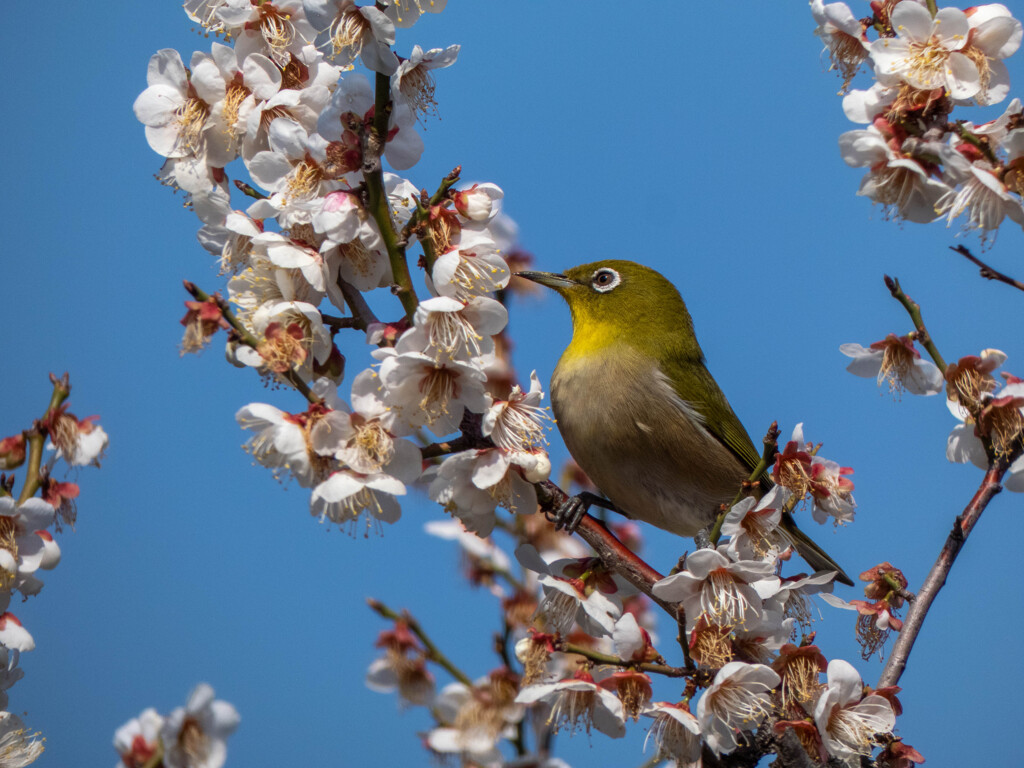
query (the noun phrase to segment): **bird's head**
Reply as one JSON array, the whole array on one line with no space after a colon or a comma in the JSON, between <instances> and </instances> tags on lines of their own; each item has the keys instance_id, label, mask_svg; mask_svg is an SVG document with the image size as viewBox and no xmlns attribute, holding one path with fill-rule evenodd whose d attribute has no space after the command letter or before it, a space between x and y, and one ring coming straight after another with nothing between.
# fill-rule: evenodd
<instances>
[{"instance_id":1,"label":"bird's head","mask_svg":"<svg viewBox=\"0 0 1024 768\"><path fill-rule=\"evenodd\" d=\"M570 308L576 335L595 336L595 341L619 339L638 345L671 337L677 341L688 337L695 344L691 318L676 288L663 276L651 268L627 260L606 260L577 266L560 273L525 271L517 275L553 289L565 299Z\"/></svg>"}]
</instances>

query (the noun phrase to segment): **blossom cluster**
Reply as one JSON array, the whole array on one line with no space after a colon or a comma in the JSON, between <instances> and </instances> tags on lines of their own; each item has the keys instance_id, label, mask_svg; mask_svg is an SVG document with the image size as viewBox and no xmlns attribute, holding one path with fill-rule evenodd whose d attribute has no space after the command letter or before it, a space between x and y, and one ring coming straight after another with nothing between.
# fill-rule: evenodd
<instances>
[{"instance_id":1,"label":"blossom cluster","mask_svg":"<svg viewBox=\"0 0 1024 768\"><path fill-rule=\"evenodd\" d=\"M839 141L842 157L849 166L869 168L858 190L895 218L924 224L943 217L949 225L963 214L966 228L979 230L983 239L992 235L1006 218L1024 227L1024 174L1024 109L1015 98L999 118L980 123L952 116L956 107L993 105L1005 101L1011 89L1005 60L1019 49L1023 27L1003 4L978 5L962 10L919 0L870 2L870 15L859 19L846 3L811 0L811 10L831 64L843 79L843 109L849 120L867 127L843 133ZM876 82L868 89L849 89L860 70L870 70Z\"/></svg>"},{"instance_id":2,"label":"blossom cluster","mask_svg":"<svg viewBox=\"0 0 1024 768\"><path fill-rule=\"evenodd\" d=\"M244 0L197 0L184 4L189 17L220 39L185 62L175 50L154 54L134 109L152 149L166 159L159 178L183 193L202 224L198 236L227 277L227 300L194 292L185 319L184 351L199 349L219 329L228 330L228 360L305 391L307 410L294 414L262 402L238 410L238 424L253 433L247 445L255 461L310 489L310 511L322 521L368 530L400 518L399 498L418 480L432 497L474 530L485 533L494 527L496 507L527 513L537 509L533 483L548 477L541 385L534 375L528 392L515 385L501 336L508 316L500 297L510 283L515 227L501 212L502 190L491 183L459 185L457 168L431 196L395 172L413 168L425 147L416 127L436 112L434 72L455 64L460 46L394 52L396 27L410 27L422 12L439 12L445 3L408 0L359 7L349 0L287 0L273 3ZM336 342L341 329L362 330L376 362L352 378L348 397L339 392L347 360ZM378 288L390 288L403 310L397 319L378 320L367 297ZM408 250L418 245L424 288L417 297ZM229 171L238 164L249 180L229 184ZM454 440L472 422L472 439ZM352 71L358 60L371 76ZM426 435L447 440L426 446Z\"/></svg>"},{"instance_id":3,"label":"blossom cluster","mask_svg":"<svg viewBox=\"0 0 1024 768\"><path fill-rule=\"evenodd\" d=\"M385 653L368 668L367 685L376 692L396 691L405 703L426 707L437 723L425 736L426 748L440 756L458 755L463 763L484 766L510 765L501 744L516 741L521 762L535 758L523 745L524 722L533 722L533 733L596 731L615 739L628 734L630 721L649 718L648 742L654 741L657 759L674 760L679 766L700 766L703 748L725 756L752 742L758 730L796 739L814 760L856 763L861 756L884 759L913 750L892 735L899 706L895 689L867 690L853 666L839 658L827 661L809 633L815 594L840 608L857 608L868 601L847 603L831 596L834 572L780 576L793 548L781 520L805 497L819 517L845 523L853 517L852 485L844 477L849 471L826 459L800 457L812 450L798 425L780 460L779 484L760 499L744 498L725 515L722 530L727 540L687 555L683 569L653 584L653 598L678 607L685 618L686 666L670 668L657 648L653 602L573 539L535 522L517 531L515 558L509 557L491 537L482 540L455 521L428 524L429 533L460 543L472 583L486 586L503 604L504 664L476 680L463 674L437 692L434 671L454 669L409 618L400 617L377 641ZM883 577L902 579L898 571L886 563L861 576L872 605L889 605L890 614L876 610L858 624L859 636L871 628L873 642L900 625L895 613L902 604ZM654 676L667 673L688 679L681 700L657 701ZM636 550L641 542L637 525L612 526L620 539Z\"/></svg>"},{"instance_id":4,"label":"blossom cluster","mask_svg":"<svg viewBox=\"0 0 1024 768\"><path fill-rule=\"evenodd\" d=\"M178 707L165 717L152 708L148 708L116 730L113 743L120 758L115 768L222 768L227 758L226 739L237 727L240 721L238 713L230 703L216 699L213 688L202 682L191 693L184 707Z\"/></svg>"},{"instance_id":5,"label":"blossom cluster","mask_svg":"<svg viewBox=\"0 0 1024 768\"><path fill-rule=\"evenodd\" d=\"M7 711L9 701L7 690L24 676L19 666L20 654L35 649L35 642L31 634L8 608L16 591L26 600L42 591L41 572L51 570L60 562L61 550L54 536L64 525L73 526L77 515L76 501L81 491L77 483L58 480L54 475L57 462L62 461L69 467L97 466L108 444L108 437L95 416L80 419L69 411L66 399L70 392L70 381L66 374L59 378L52 375L53 395L45 414L28 429L0 440L0 499L0 750L6 765L28 765L43 752L43 741L28 731L18 716ZM16 476L5 472L22 468L26 470L20 488L16 489ZM44 461L44 449L49 452Z\"/></svg>"},{"instance_id":6,"label":"blossom cluster","mask_svg":"<svg viewBox=\"0 0 1024 768\"><path fill-rule=\"evenodd\" d=\"M536 513L500 518L497 509L526 514L538 510L537 483L549 477L543 389L534 373L528 387L517 385L507 357L505 295L513 286L514 226L501 212L502 191L492 183L460 185L458 168L429 193L400 175L415 166L425 146L417 129L436 112L434 72L455 64L459 46L395 53L396 30L445 5L411 0L360 7L351 0L188 0L185 12L219 40L184 63L177 51L162 50L153 57L135 111L152 149L165 158L160 180L181 191L200 221L199 238L227 278L226 298L189 286L183 351L197 350L221 329L227 332L227 359L304 394L304 409L293 413L266 403L250 403L236 413L254 461L310 490L310 512L323 521L364 531L400 519L400 498L416 482L455 519L431 525L431 532L460 542L470 566L470 578L501 600L500 666L481 677L470 678L436 647L413 618L370 603L394 624L377 638L382 655L368 669L366 685L427 709L437 724L424 738L431 752L483 767L514 764L506 752L512 743L518 764L561 764L546 754L544 733L595 729L614 738L627 734L627 720L648 717L660 757L698 766L702 749L731 755L762 730L797 739L814 759L882 757L902 748L892 733L898 708L893 691L867 691L850 663L822 656L809 633L811 595L830 592L835 572L782 576L780 571L795 549L790 516L804 499L818 522L848 523L855 517L850 469L818 455L798 426L773 467L774 491L737 502L722 519L723 542L692 552L678 571L649 588L654 600L683 614L685 665L671 668L658 651L651 600ZM119 735L119 749L139 743L148 755L168 722L148 711ZM374 363L360 370L342 391L350 349L338 347L339 333L360 330ZM872 578L865 596L890 607L866 619L878 635L898 628L898 601ZM674 702L655 701L651 674L667 669L686 684ZM204 690L174 724L196 722L214 694ZM213 722L205 743L221 742L238 717ZM490 536L509 533L515 541L513 559ZM640 536L629 526L617 532L635 550ZM438 692L434 676L440 668L455 679ZM379 320L370 304L386 301L392 314ZM537 744L526 745L524 722L534 724ZM248 175L230 184L232 167ZM169 756L173 728L162 742ZM371 77L353 71L358 60Z\"/></svg>"},{"instance_id":7,"label":"blossom cluster","mask_svg":"<svg viewBox=\"0 0 1024 768\"><path fill-rule=\"evenodd\" d=\"M913 335L900 337L890 333L885 339L873 343L866 348L859 344L843 344L839 350L852 359L847 369L855 375L877 379L879 384L886 383L893 393L905 391L920 395L934 395L945 391L947 408L958 422L947 438L946 456L950 462L969 463L987 471L995 460L1006 460L1007 466L1001 483L1007 490L1024 493L1024 380L1007 371L1001 371L1002 386L993 374L1007 359L1006 354L996 349L984 349L977 355L967 355L942 369L922 356L914 346Z\"/></svg>"}]
</instances>

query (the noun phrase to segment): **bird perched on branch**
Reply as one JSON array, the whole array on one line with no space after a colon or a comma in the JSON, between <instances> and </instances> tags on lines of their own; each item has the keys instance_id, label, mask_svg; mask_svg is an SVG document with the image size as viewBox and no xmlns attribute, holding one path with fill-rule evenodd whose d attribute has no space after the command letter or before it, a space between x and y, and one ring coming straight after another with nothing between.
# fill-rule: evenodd
<instances>
[{"instance_id":1,"label":"bird perched on branch","mask_svg":"<svg viewBox=\"0 0 1024 768\"><path fill-rule=\"evenodd\" d=\"M729 503L760 461L761 456L707 368L688 311L676 288L658 272L631 261L609 260L576 266L562 274L528 271L516 274L557 291L569 305L573 323L573 338L554 371L551 384L552 406L559 430L572 457L619 512L682 536L694 536L714 522L720 505ZM781 524L785 537L815 570L836 571L839 582L853 584L842 569L799 528L787 512ZM582 496L573 498L559 514L572 529L595 497ZM772 484L766 472L759 480L766 490Z\"/></svg>"}]
</instances>

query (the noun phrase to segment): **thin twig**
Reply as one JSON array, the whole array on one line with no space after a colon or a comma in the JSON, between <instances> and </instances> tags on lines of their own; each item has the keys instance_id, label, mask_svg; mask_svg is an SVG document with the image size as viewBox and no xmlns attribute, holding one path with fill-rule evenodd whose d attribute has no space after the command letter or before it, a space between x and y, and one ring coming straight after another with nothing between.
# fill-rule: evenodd
<instances>
[{"instance_id":1,"label":"thin twig","mask_svg":"<svg viewBox=\"0 0 1024 768\"><path fill-rule=\"evenodd\" d=\"M972 262L979 267L981 277L990 280L994 280L1005 283L1024 292L1024 283L1013 278L995 269L976 257L963 245L959 245L955 247L950 247L951 250L960 254Z\"/></svg>"},{"instance_id":2,"label":"thin twig","mask_svg":"<svg viewBox=\"0 0 1024 768\"><path fill-rule=\"evenodd\" d=\"M692 669L677 667L651 662L637 662L622 659L616 656L601 653L573 643L564 642L559 645L558 650L565 653L580 655L598 664L628 668L676 678L685 677L692 672Z\"/></svg>"},{"instance_id":3,"label":"thin twig","mask_svg":"<svg viewBox=\"0 0 1024 768\"><path fill-rule=\"evenodd\" d=\"M217 294L213 296L224 318L230 325L238 341L258 351L260 340L251 333L231 309L227 301ZM275 374L280 378L283 379L301 393L312 404L322 403L322 399L311 391L309 387L293 369ZM184 288L198 301L207 301L212 297L190 281L184 281Z\"/></svg>"},{"instance_id":4,"label":"thin twig","mask_svg":"<svg viewBox=\"0 0 1024 768\"><path fill-rule=\"evenodd\" d=\"M381 616L393 621L403 621L409 629L423 644L427 652L427 658L441 666L457 680L472 690L474 686L473 681L450 661L437 647L424 631L416 619L407 611L397 612L373 598L369 598L367 602L370 607Z\"/></svg>"},{"instance_id":5,"label":"thin twig","mask_svg":"<svg viewBox=\"0 0 1024 768\"><path fill-rule=\"evenodd\" d=\"M53 385L53 389L49 403L42 419L36 421L31 429L26 432L28 447L28 455L26 475L18 501L19 505L23 503L34 496L43 481L43 477L40 471L45 443L52 417L70 394L71 388L69 375L66 371L60 378L50 373L50 380Z\"/></svg>"},{"instance_id":6,"label":"thin twig","mask_svg":"<svg viewBox=\"0 0 1024 768\"><path fill-rule=\"evenodd\" d=\"M885 275L884 282L891 295L902 304L910 316L915 326L915 337L925 348L940 371L945 372L947 365L931 338L923 321L919 305L908 297L901 288L898 279Z\"/></svg>"}]
</instances>

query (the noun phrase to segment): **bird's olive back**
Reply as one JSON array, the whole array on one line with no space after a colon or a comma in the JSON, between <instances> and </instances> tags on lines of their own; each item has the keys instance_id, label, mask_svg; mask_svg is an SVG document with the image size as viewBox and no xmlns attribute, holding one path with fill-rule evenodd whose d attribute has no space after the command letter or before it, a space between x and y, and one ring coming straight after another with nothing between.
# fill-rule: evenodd
<instances>
[{"instance_id":1,"label":"bird's olive back","mask_svg":"<svg viewBox=\"0 0 1024 768\"><path fill-rule=\"evenodd\" d=\"M659 360L667 353L689 357L703 358L694 334L691 318L677 289L663 276L649 267L627 260L604 260L574 267L563 273L575 284L558 289L570 306L576 334L596 339L625 341Z\"/></svg>"}]
</instances>

